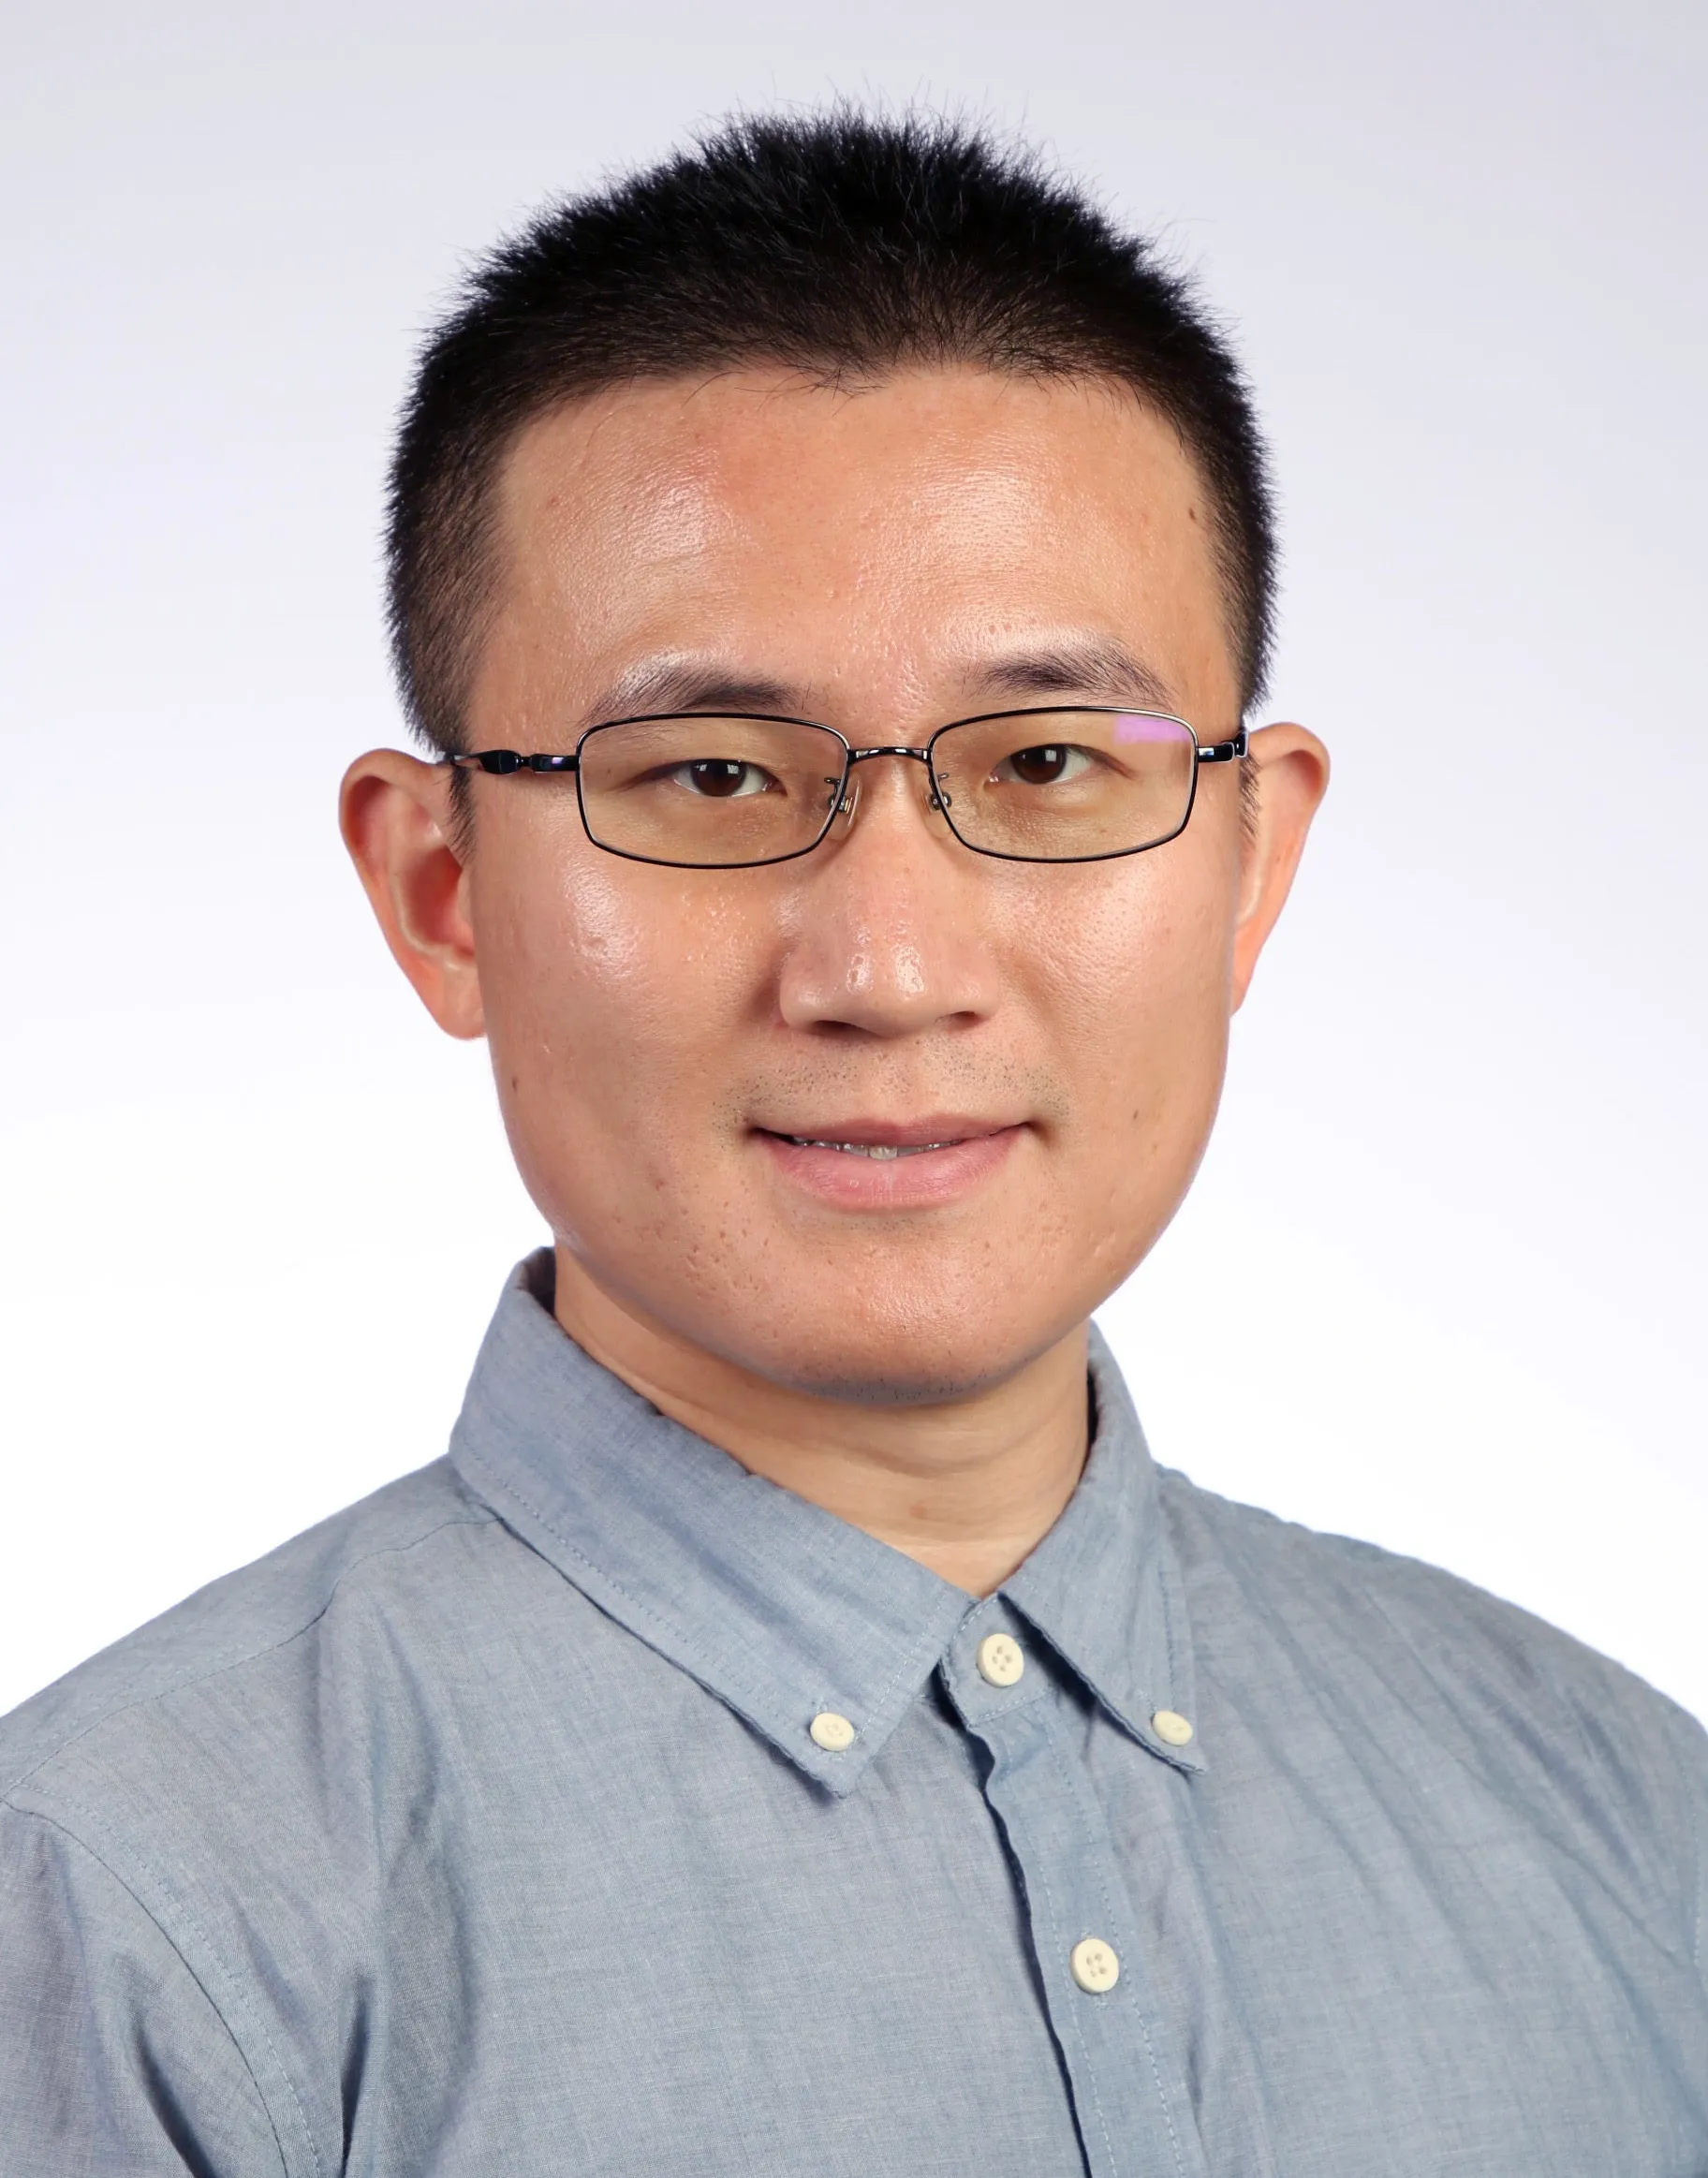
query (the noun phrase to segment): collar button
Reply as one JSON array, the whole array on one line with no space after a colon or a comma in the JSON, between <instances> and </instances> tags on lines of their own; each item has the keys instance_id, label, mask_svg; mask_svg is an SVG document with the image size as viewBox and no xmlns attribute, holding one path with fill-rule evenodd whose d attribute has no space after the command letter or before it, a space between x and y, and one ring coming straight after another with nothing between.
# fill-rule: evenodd
<instances>
[{"instance_id":1,"label":"collar button","mask_svg":"<svg viewBox=\"0 0 1708 2178\"><path fill-rule=\"evenodd\" d=\"M1000 1688L1010 1687L1020 1680L1025 1670L1025 1656L1018 1642L1006 1633L996 1632L985 1637L979 1644L975 1659L979 1672L987 1683Z\"/></svg>"}]
</instances>

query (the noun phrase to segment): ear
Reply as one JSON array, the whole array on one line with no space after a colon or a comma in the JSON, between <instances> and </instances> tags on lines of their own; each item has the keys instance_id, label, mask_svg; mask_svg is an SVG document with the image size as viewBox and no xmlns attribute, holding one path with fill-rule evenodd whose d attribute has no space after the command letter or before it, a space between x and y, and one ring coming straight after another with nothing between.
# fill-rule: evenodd
<instances>
[{"instance_id":1,"label":"ear","mask_svg":"<svg viewBox=\"0 0 1708 2178\"><path fill-rule=\"evenodd\" d=\"M340 822L343 835L391 952L439 1026L452 1036L472 1039L484 1032L465 862L454 847L449 770L394 750L381 749L358 758L345 775L340 792Z\"/></svg>"},{"instance_id":2,"label":"ear","mask_svg":"<svg viewBox=\"0 0 1708 2178\"><path fill-rule=\"evenodd\" d=\"M1248 759L1256 773L1256 797L1243 845L1240 914L1234 938L1232 996L1235 1010L1243 1004L1261 951L1288 897L1312 820L1327 788L1330 772L1328 751L1315 736L1296 724L1275 724L1252 734Z\"/></svg>"}]
</instances>

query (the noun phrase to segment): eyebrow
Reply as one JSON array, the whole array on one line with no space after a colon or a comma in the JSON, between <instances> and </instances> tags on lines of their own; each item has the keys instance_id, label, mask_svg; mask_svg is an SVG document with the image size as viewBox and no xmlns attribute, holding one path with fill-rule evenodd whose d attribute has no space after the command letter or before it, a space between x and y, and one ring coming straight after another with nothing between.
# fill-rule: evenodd
<instances>
[{"instance_id":1,"label":"eyebrow","mask_svg":"<svg viewBox=\"0 0 1708 2178\"><path fill-rule=\"evenodd\" d=\"M1028 697L1074 696L1167 710L1175 700L1166 681L1120 640L1101 636L1068 638L972 663L964 679L969 702ZM809 700L803 689L788 682L714 660L666 654L638 662L608 683L587 715L591 724L657 713L724 711L808 715Z\"/></svg>"},{"instance_id":2,"label":"eyebrow","mask_svg":"<svg viewBox=\"0 0 1708 2178\"><path fill-rule=\"evenodd\" d=\"M589 715L593 721L606 721L650 714L719 710L730 712L789 712L802 691L776 678L744 671L718 662L668 654L640 662L621 673L602 690Z\"/></svg>"},{"instance_id":3,"label":"eyebrow","mask_svg":"<svg viewBox=\"0 0 1708 2178\"><path fill-rule=\"evenodd\" d=\"M993 695L1099 695L1149 707L1168 708L1175 699L1164 679L1117 639L1085 636L1017 650L1012 655L987 662L971 676L970 685L980 686Z\"/></svg>"}]
</instances>

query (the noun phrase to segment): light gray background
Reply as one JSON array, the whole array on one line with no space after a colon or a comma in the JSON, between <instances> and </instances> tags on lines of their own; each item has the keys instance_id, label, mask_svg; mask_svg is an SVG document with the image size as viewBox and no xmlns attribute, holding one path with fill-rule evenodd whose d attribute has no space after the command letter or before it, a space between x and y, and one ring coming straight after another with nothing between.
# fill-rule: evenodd
<instances>
[{"instance_id":1,"label":"light gray background","mask_svg":"<svg viewBox=\"0 0 1708 2178\"><path fill-rule=\"evenodd\" d=\"M1215 1488L1441 1562L1557 1620L1705 1712L1702 819L1704 24L1699 6L1277 5L108 5L12 0L5 37L0 192L7 231L0 397L4 469L4 1006L0 1708L175 1597L440 1448L495 1288L539 1226L508 1169L481 1052L442 1042L388 961L334 838L333 788L350 754L400 732L379 639L375 540L386 436L416 335L465 258L546 196L655 153L719 110L848 93L947 101L1026 127L1192 263L1241 337L1274 438L1285 514L1288 595L1273 704L1324 732L1339 771L1295 901L1240 1024L1222 1128L1191 1202L1149 1265L1103 1311L1160 1455Z\"/></svg>"}]
</instances>

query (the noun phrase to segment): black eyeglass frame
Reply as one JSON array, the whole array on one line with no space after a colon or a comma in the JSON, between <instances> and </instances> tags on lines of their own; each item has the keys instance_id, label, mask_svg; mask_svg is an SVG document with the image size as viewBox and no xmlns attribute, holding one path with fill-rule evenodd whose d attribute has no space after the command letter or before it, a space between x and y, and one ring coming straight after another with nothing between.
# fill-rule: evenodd
<instances>
[{"instance_id":1,"label":"black eyeglass frame","mask_svg":"<svg viewBox=\"0 0 1708 2178\"><path fill-rule=\"evenodd\" d=\"M695 869L766 868L816 852L847 806L848 787L854 765L881 757L898 757L924 763L930 782L932 806L941 814L954 837L968 851L994 859L1047 865L1082 863L1126 858L1164 846L1184 833L1195 807L1199 773L1203 765L1238 761L1249 757L1249 732L1244 723L1231 739L1200 744L1191 725L1173 714L1134 705L1075 704L986 713L950 721L935 730L922 748L891 744L857 747L838 729L821 722L782 715L729 711L645 714L597 722L582 731L573 752L523 754L508 748L444 755L437 762L453 770L505 776L522 773L576 776L578 811L587 838L603 852L653 866ZM835 792L819 831L808 845L777 856L724 863L683 862L617 847L599 838L590 821L581 778L582 754L594 736L625 726L664 723L696 717L717 718L806 728L832 736L843 748L844 759ZM1009 718L1050 718L1086 714L1153 718L1177 726L1192 738L1195 760L1184 815L1172 831L1136 846L1072 857L1017 855L976 845L958 830L932 757L937 743L956 728Z\"/></svg>"}]
</instances>

